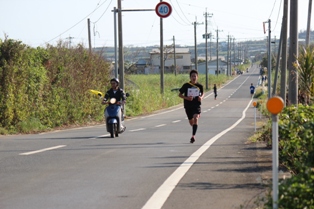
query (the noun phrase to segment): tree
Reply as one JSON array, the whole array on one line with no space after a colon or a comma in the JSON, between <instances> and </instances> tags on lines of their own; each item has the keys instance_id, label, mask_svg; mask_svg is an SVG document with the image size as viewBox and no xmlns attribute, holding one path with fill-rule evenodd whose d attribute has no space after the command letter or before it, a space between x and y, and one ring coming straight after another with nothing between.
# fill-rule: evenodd
<instances>
[{"instance_id":1,"label":"tree","mask_svg":"<svg viewBox=\"0 0 314 209\"><path fill-rule=\"evenodd\" d=\"M313 87L314 79L314 55L313 46L306 47L308 48L303 47L300 49L300 53L297 59L299 61L295 63L294 64L294 65L298 71L299 77L298 82L299 80L299 101L304 104L309 104L311 100L312 97L313 99L314 91Z\"/></svg>"}]
</instances>

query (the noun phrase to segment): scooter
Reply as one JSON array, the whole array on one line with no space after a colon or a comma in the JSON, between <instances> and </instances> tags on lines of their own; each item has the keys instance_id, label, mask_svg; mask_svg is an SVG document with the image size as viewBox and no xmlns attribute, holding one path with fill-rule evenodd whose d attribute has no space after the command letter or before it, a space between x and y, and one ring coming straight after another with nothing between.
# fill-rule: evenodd
<instances>
[{"instance_id":1,"label":"scooter","mask_svg":"<svg viewBox=\"0 0 314 209\"><path fill-rule=\"evenodd\" d=\"M120 102L115 99L117 98L111 98L108 103L108 105L105 109L104 111L104 115L106 123L106 128L108 133L109 131L111 138L118 137L125 129L124 121L124 117L121 110ZM104 95L103 93L97 90L88 90L93 94L99 96L99 99L103 99ZM126 97L129 97L129 93L126 93Z\"/></svg>"},{"instance_id":2,"label":"scooter","mask_svg":"<svg viewBox=\"0 0 314 209\"><path fill-rule=\"evenodd\" d=\"M122 115L121 106L117 104L117 100L115 98L111 98L109 101L109 105L105 108L104 114L106 122L106 127L108 133L109 131L111 138L118 137L125 129L123 116Z\"/></svg>"}]
</instances>

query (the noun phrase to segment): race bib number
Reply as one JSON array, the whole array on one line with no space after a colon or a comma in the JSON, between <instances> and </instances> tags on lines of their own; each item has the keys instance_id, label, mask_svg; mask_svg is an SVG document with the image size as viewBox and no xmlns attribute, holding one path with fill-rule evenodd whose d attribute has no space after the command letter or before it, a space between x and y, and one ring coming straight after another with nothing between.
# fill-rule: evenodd
<instances>
[{"instance_id":1,"label":"race bib number","mask_svg":"<svg viewBox=\"0 0 314 209\"><path fill-rule=\"evenodd\" d=\"M200 95L200 93L199 89L195 88L188 88L188 95L186 96L189 96L196 97Z\"/></svg>"}]
</instances>

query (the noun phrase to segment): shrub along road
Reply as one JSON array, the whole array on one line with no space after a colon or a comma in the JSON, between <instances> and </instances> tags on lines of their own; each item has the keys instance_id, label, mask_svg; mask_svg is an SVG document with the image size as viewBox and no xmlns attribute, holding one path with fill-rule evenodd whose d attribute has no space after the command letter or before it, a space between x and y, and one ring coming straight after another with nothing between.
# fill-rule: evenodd
<instances>
[{"instance_id":1,"label":"shrub along road","mask_svg":"<svg viewBox=\"0 0 314 209\"><path fill-rule=\"evenodd\" d=\"M256 197L265 190L264 174L271 168L269 155L270 151L257 144L248 144L246 139L254 133L254 110L249 91L250 83L256 83L258 78L258 68L250 69L250 73L239 76L218 90L218 96L216 101L210 91L202 105L202 112L195 144L189 143L192 130L188 123L182 105L177 106L148 116L126 120L127 130L117 138L109 138L103 125L32 135L0 136L0 164L1 168L0 189L0 208L153 208L238 208L252 204Z\"/></svg>"}]
</instances>

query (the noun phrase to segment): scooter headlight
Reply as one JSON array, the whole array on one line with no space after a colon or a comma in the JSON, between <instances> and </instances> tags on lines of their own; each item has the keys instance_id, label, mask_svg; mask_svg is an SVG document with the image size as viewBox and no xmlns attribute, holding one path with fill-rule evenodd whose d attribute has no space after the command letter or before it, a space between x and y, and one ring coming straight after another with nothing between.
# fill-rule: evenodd
<instances>
[{"instance_id":1,"label":"scooter headlight","mask_svg":"<svg viewBox=\"0 0 314 209\"><path fill-rule=\"evenodd\" d=\"M116 98L111 98L109 101L110 104L115 104L116 102Z\"/></svg>"}]
</instances>

